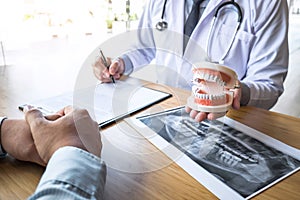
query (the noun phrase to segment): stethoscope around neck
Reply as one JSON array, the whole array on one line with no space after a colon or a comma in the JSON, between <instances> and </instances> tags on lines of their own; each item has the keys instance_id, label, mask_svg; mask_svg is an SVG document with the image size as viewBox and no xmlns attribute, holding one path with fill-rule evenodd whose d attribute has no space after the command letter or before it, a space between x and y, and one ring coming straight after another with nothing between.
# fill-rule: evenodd
<instances>
[{"instance_id":1,"label":"stethoscope around neck","mask_svg":"<svg viewBox=\"0 0 300 200\"><path fill-rule=\"evenodd\" d=\"M206 49L208 60L213 61L212 59L211 52L211 44L212 40L211 36L217 20L218 16L220 10L226 6L230 5L234 6L237 13L238 18L237 19L237 25L235 28L235 30L227 49L221 58L218 62L220 63L224 62L225 57L228 55L229 51L231 48L237 33L239 29L243 18L242 11L238 3L237 3L233 0L229 1L227 1L218 6L215 12L210 30L209 31L207 44ZM168 28L168 24L167 21L164 20L164 18L166 7L167 0L165 0L164 3L161 17L160 21L156 24L156 29L160 31L163 31L167 29Z\"/></svg>"}]
</instances>

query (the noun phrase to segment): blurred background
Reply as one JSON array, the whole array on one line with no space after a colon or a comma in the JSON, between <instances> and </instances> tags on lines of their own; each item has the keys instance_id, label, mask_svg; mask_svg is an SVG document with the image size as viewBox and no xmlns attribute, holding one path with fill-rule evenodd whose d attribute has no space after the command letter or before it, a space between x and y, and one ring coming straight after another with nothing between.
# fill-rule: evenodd
<instances>
[{"instance_id":1,"label":"blurred background","mask_svg":"<svg viewBox=\"0 0 300 200\"><path fill-rule=\"evenodd\" d=\"M112 33L116 34L130 29L136 27L137 21L143 9L145 0L0 0L0 39L5 42L6 50L19 48L33 42L49 40L55 38L82 39L83 36L96 35L101 36L106 33Z\"/></svg>"}]
</instances>

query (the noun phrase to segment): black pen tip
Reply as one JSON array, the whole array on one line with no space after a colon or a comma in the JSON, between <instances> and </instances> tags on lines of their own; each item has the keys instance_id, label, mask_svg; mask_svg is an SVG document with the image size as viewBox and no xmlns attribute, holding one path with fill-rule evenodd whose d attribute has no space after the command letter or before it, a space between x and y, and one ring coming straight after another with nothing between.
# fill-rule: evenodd
<instances>
[{"instance_id":1,"label":"black pen tip","mask_svg":"<svg viewBox=\"0 0 300 200\"><path fill-rule=\"evenodd\" d=\"M114 84L115 82L113 75L112 77L111 75L111 79Z\"/></svg>"}]
</instances>

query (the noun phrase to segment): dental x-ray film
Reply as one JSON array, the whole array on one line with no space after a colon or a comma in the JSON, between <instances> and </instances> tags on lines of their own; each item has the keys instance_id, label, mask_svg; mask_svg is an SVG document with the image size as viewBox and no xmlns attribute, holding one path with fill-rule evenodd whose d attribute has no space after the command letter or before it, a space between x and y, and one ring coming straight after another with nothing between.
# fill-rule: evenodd
<instances>
[{"instance_id":1,"label":"dental x-ray film","mask_svg":"<svg viewBox=\"0 0 300 200\"><path fill-rule=\"evenodd\" d=\"M163 151L166 149L166 142L173 146L181 152L182 156L177 156L176 162L191 175L215 194L219 199L227 198L231 195L232 199L238 197L249 199L258 193L276 183L287 176L299 170L300 166L300 151L238 122L226 117L213 121L204 121L200 123L196 122L180 107L170 110L137 118L141 123L152 130L153 134L148 139ZM157 135L165 141L159 141L156 137ZM212 186L212 182L217 183ZM174 158L174 156L168 156Z\"/></svg>"}]
</instances>

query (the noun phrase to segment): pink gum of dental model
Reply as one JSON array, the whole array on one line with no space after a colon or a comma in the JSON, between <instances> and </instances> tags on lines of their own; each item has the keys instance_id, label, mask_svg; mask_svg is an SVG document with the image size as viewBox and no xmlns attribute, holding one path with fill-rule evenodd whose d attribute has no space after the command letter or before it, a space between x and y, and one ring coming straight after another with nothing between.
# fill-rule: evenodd
<instances>
[{"instance_id":1,"label":"pink gum of dental model","mask_svg":"<svg viewBox=\"0 0 300 200\"><path fill-rule=\"evenodd\" d=\"M205 112L225 112L230 109L232 104L233 98L233 92L229 89L233 89L238 80L235 71L223 65L207 62L203 62L195 65L193 69L193 81L192 94L187 101L187 105L194 110Z\"/></svg>"}]
</instances>

